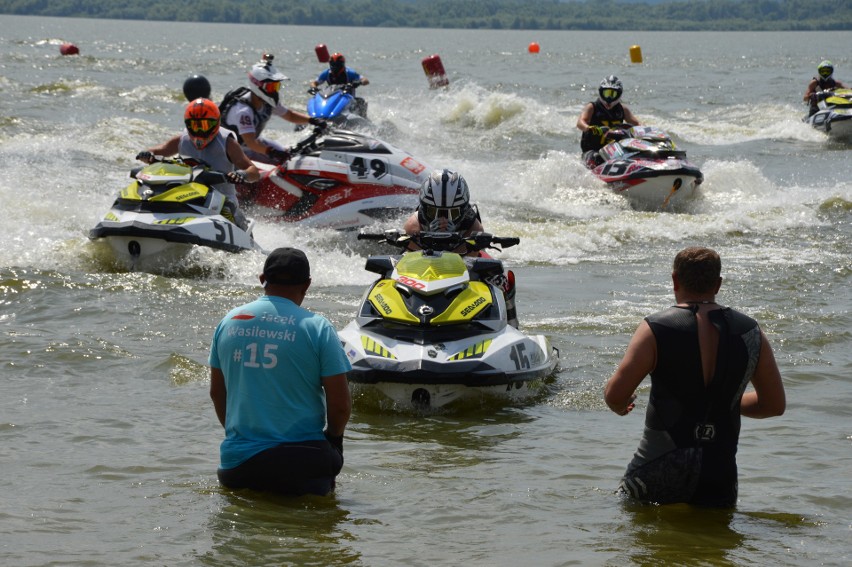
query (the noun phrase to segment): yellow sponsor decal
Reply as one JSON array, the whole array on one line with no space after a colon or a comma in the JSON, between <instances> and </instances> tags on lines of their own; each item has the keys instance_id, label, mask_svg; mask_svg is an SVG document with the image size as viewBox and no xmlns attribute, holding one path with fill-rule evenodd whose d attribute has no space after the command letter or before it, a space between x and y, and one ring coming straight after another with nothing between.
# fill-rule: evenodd
<instances>
[{"instance_id":1,"label":"yellow sponsor decal","mask_svg":"<svg viewBox=\"0 0 852 567\"><path fill-rule=\"evenodd\" d=\"M184 202L199 198L205 198L209 190L206 186L196 183L188 183L168 190L149 199L151 201L161 201Z\"/></svg>"},{"instance_id":2,"label":"yellow sponsor decal","mask_svg":"<svg viewBox=\"0 0 852 567\"><path fill-rule=\"evenodd\" d=\"M390 359L396 360L398 358L393 353L378 342L373 339L362 335L361 340L365 353Z\"/></svg>"},{"instance_id":3,"label":"yellow sponsor decal","mask_svg":"<svg viewBox=\"0 0 852 567\"><path fill-rule=\"evenodd\" d=\"M139 200L140 198L138 191L139 183L134 180L126 188L122 190L120 198L130 200Z\"/></svg>"},{"instance_id":4,"label":"yellow sponsor decal","mask_svg":"<svg viewBox=\"0 0 852 567\"><path fill-rule=\"evenodd\" d=\"M393 284L393 280L383 280L374 286L369 295L368 299L375 309L386 319L402 322L415 324L419 323L419 319L409 312L401 295L393 286L388 284Z\"/></svg>"},{"instance_id":5,"label":"yellow sponsor decal","mask_svg":"<svg viewBox=\"0 0 852 567\"><path fill-rule=\"evenodd\" d=\"M442 313L431 320L431 324L437 325L457 323L471 320L478 314L492 304L491 292L487 284L483 282L470 282L467 288L458 295L454 299L448 308Z\"/></svg>"},{"instance_id":6,"label":"yellow sponsor decal","mask_svg":"<svg viewBox=\"0 0 852 567\"><path fill-rule=\"evenodd\" d=\"M451 361L456 361L464 359L477 358L481 358L487 350L492 342L492 340L488 339L472 346L447 358Z\"/></svg>"}]
</instances>

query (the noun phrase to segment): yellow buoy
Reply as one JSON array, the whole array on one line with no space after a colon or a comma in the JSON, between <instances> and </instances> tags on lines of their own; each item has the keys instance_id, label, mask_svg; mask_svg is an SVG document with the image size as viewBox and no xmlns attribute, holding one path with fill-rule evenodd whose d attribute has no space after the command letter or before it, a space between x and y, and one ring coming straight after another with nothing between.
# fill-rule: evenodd
<instances>
[{"instance_id":1,"label":"yellow buoy","mask_svg":"<svg viewBox=\"0 0 852 567\"><path fill-rule=\"evenodd\" d=\"M642 63L643 59L640 45L634 45L629 48L631 63Z\"/></svg>"}]
</instances>

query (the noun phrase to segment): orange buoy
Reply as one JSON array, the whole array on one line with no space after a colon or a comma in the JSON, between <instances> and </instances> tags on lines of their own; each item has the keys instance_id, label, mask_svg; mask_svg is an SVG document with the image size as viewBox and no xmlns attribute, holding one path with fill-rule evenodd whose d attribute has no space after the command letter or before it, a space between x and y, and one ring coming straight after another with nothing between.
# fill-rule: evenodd
<instances>
[{"instance_id":1,"label":"orange buoy","mask_svg":"<svg viewBox=\"0 0 852 567\"><path fill-rule=\"evenodd\" d=\"M326 44L319 44L315 47L315 51L318 61L321 63L329 63L329 53Z\"/></svg>"},{"instance_id":2,"label":"orange buoy","mask_svg":"<svg viewBox=\"0 0 852 567\"><path fill-rule=\"evenodd\" d=\"M643 59L640 45L632 45L629 50L631 61L633 63L642 63Z\"/></svg>"},{"instance_id":3,"label":"orange buoy","mask_svg":"<svg viewBox=\"0 0 852 567\"><path fill-rule=\"evenodd\" d=\"M71 43L64 43L60 45L60 53L63 55L74 55L79 54L79 50L77 46Z\"/></svg>"},{"instance_id":4,"label":"orange buoy","mask_svg":"<svg viewBox=\"0 0 852 567\"><path fill-rule=\"evenodd\" d=\"M537 42L533 42L529 44L528 49L529 53L539 53L540 51L540 46Z\"/></svg>"},{"instance_id":5,"label":"orange buoy","mask_svg":"<svg viewBox=\"0 0 852 567\"><path fill-rule=\"evenodd\" d=\"M427 57L422 60L422 66L430 84L430 88L447 87L449 82L441 60L439 55L435 54Z\"/></svg>"}]
</instances>

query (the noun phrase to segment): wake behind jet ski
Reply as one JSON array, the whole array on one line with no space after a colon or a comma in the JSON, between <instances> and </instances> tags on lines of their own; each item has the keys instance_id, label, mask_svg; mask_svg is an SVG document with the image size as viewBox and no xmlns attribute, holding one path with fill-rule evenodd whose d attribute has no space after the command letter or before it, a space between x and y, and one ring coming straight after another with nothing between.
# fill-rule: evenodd
<instances>
[{"instance_id":1,"label":"wake behind jet ski","mask_svg":"<svg viewBox=\"0 0 852 567\"><path fill-rule=\"evenodd\" d=\"M132 169L129 176L134 180L118 194L110 209L89 233L89 238L94 241L106 241L117 261L132 270L145 270L164 267L182 260L195 245L231 252L239 252L247 250L262 250L252 237L253 220L247 219L247 226L241 228L236 222L224 195L210 187L227 181L226 174L210 170L203 165L178 158L171 159L165 158L144 167Z\"/></svg>"},{"instance_id":2,"label":"wake behind jet ski","mask_svg":"<svg viewBox=\"0 0 852 567\"><path fill-rule=\"evenodd\" d=\"M465 245L469 251L512 246L519 242L519 238L503 238L484 233L463 237L456 233L425 232L415 235L402 235L396 230L380 234L359 234L359 239L377 240L404 250L413 243L421 249L400 255L373 255L366 262L366 269L379 275L379 279L366 290L355 319L338 333L352 365L348 380L359 388L372 388L402 407L441 407L461 399L484 395L510 399L527 398L541 391L545 380L555 372L558 354L544 335L528 335L507 324L506 289L515 283L507 278L500 260L485 256L471 257L449 252Z\"/></svg>"},{"instance_id":3,"label":"wake behind jet ski","mask_svg":"<svg viewBox=\"0 0 852 567\"><path fill-rule=\"evenodd\" d=\"M328 131L323 125L314 128L310 135L289 149L288 159L278 166L256 163L262 174L258 183L238 185L237 190L242 203L270 209L269 217L280 221L293 222L317 228L353 229L371 225L383 220L397 219L417 209L419 189L431 170L429 165L409 153L381 140L362 134L344 130Z\"/></svg>"},{"instance_id":4,"label":"wake behind jet ski","mask_svg":"<svg viewBox=\"0 0 852 567\"><path fill-rule=\"evenodd\" d=\"M686 152L678 149L665 131L655 126L640 126L630 127L626 125L624 129L602 129L611 141L598 151L584 153L584 162L593 174L618 194L625 195L633 207L642 210L671 210L676 209L695 194L696 188L703 180L703 175L699 168L687 160Z\"/></svg>"}]
</instances>

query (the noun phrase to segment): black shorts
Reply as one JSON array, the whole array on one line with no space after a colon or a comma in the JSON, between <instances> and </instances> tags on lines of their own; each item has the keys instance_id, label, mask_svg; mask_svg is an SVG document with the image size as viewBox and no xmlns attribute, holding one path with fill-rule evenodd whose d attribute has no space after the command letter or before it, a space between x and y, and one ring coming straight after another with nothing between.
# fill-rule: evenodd
<instances>
[{"instance_id":1,"label":"black shorts","mask_svg":"<svg viewBox=\"0 0 852 567\"><path fill-rule=\"evenodd\" d=\"M217 475L221 484L232 489L247 488L262 491L268 491L290 495L316 494L325 495L334 490L335 478L343 467L343 455L326 440L292 443L283 443L259 453L238 466L230 469L218 469Z\"/></svg>"}]
</instances>

